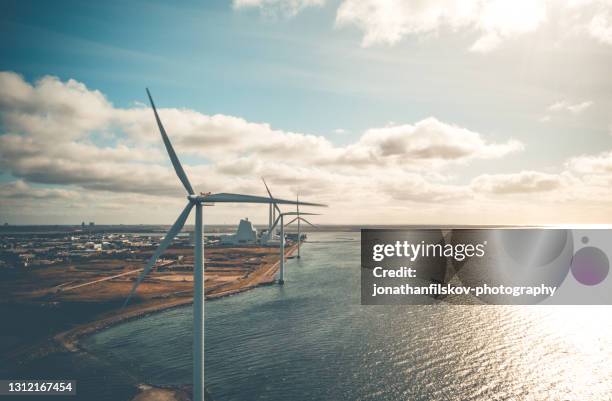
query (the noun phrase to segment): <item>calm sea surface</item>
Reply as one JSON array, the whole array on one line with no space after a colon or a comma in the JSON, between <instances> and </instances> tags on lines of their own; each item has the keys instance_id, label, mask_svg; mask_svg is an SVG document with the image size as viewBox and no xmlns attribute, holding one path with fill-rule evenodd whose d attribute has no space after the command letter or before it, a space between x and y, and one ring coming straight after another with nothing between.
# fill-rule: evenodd
<instances>
[{"instance_id":1,"label":"calm sea surface","mask_svg":"<svg viewBox=\"0 0 612 401\"><path fill-rule=\"evenodd\" d=\"M359 292L359 233L311 233L300 260L288 260L285 285L264 287L242 294L210 302L206 306L206 386L216 400L484 400L612 400L612 307L529 307L434 305L430 306L361 306ZM117 366L132 380L156 384L182 384L191 382L192 308L185 307L159 313L110 328L85 340L84 345L97 360L96 364L111 367ZM110 386L114 380L104 380Z\"/></svg>"}]
</instances>

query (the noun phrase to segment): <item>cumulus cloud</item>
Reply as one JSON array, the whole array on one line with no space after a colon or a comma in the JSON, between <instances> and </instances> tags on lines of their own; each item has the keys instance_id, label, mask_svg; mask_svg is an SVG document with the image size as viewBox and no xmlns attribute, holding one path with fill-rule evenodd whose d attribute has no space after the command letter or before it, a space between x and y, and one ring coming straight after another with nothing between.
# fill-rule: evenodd
<instances>
[{"instance_id":1,"label":"cumulus cloud","mask_svg":"<svg viewBox=\"0 0 612 401\"><path fill-rule=\"evenodd\" d=\"M521 150L523 146L519 141L511 140L501 143L487 141L481 134L450 124L442 122L432 117L413 124L409 124L369 129L355 142L346 146L335 146L326 137L276 130L264 123L252 123L241 118L222 115L208 116L192 111L172 109L164 109L163 113L167 128L174 133L173 140L182 152L203 156L216 162L256 155L259 160L278 160L290 155L294 163L317 164L343 166L355 166L367 164L383 165L396 164L429 167L433 161L440 163L459 162L479 158L483 159L502 157L509 153Z\"/></svg>"},{"instance_id":2,"label":"cumulus cloud","mask_svg":"<svg viewBox=\"0 0 612 401\"><path fill-rule=\"evenodd\" d=\"M472 195L470 188L460 185L449 185L439 180L434 177L417 174L399 174L395 177L389 176L382 178L380 186L381 192L389 196L394 200L401 201L408 201L418 203L444 203L450 201L456 201L466 199L470 199Z\"/></svg>"},{"instance_id":3,"label":"cumulus cloud","mask_svg":"<svg viewBox=\"0 0 612 401\"><path fill-rule=\"evenodd\" d=\"M609 222L609 209L612 205L612 151L596 155L586 155L569 159L558 172L553 173L538 171L522 171L517 173L497 174L484 174L471 179L470 188L475 197L492 200L500 200L512 196L517 202L522 199L525 203L525 209L538 210L542 213L549 212L547 209L559 211L564 209L571 214L577 211L583 211L582 217L597 210L603 213L598 221L592 221L596 223L604 223ZM503 201L504 207L509 207L513 202ZM537 196L537 202L533 201Z\"/></svg>"},{"instance_id":4,"label":"cumulus cloud","mask_svg":"<svg viewBox=\"0 0 612 401\"><path fill-rule=\"evenodd\" d=\"M407 36L438 36L442 31L461 32L475 35L476 39L468 47L470 51L484 53L498 48L504 42L535 32L548 23L562 21L565 27L563 37L567 33L586 36L605 44L612 44L612 3L608 0L562 0L558 1L540 0L439 0L421 1L399 0L343 0L337 10L335 23L337 27L354 26L363 32L362 46L366 47L378 44L394 45ZM253 0L257 5L261 2Z\"/></svg>"},{"instance_id":5,"label":"cumulus cloud","mask_svg":"<svg viewBox=\"0 0 612 401\"><path fill-rule=\"evenodd\" d=\"M380 163L382 161L404 164L418 163L422 161L464 161L477 158L484 159L499 158L524 149L524 145L520 142L512 139L502 143L493 143L485 140L481 134L469 130L455 125L442 122L433 117L429 117L414 124L397 125L367 130L357 143L348 147L342 156L341 160L354 160L364 164L373 160Z\"/></svg>"},{"instance_id":6,"label":"cumulus cloud","mask_svg":"<svg viewBox=\"0 0 612 401\"><path fill-rule=\"evenodd\" d=\"M80 193L76 191L59 188L34 188L22 180L18 180L0 185L0 198L5 199L15 199L19 200L28 199L32 199L48 201L55 199L67 200L71 200L80 198Z\"/></svg>"},{"instance_id":7,"label":"cumulus cloud","mask_svg":"<svg viewBox=\"0 0 612 401\"><path fill-rule=\"evenodd\" d=\"M161 108L159 112L194 187L200 191L266 194L259 178L264 175L272 186L275 196L293 198L297 192L311 200L330 203L334 222L342 222L341 213L367 211L374 217L389 214L389 208L401 208L418 203L422 205L419 221L432 221L444 205L458 205L457 201L474 202L476 197L498 198L508 194L565 191L566 172L558 175L524 171L515 175L481 175L468 184L452 184L449 174L454 166L477 160L496 160L523 149L523 144L513 139L495 140L484 134L431 117L408 124L391 124L369 129L349 144L338 146L322 136L278 130L265 123L251 122L239 117L223 115L206 115L189 109ZM154 219L183 203L184 192L169 163L150 109L139 105L117 108L101 93L73 80L64 81L47 76L31 84L15 73L0 73L0 120L4 130L0 135L0 171L15 179L0 186L0 211L7 216L41 213L38 202L45 199L45 212L62 210L63 216L70 216L70 209L91 210L106 214L111 221L121 218L132 219L136 216ZM573 158L565 168L578 176L578 171L607 172L610 154ZM579 179L588 194L598 193L598 199L604 199L607 174L597 178L587 174ZM257 209L240 206L241 213L256 213ZM219 208L215 208L215 216L222 215Z\"/></svg>"},{"instance_id":8,"label":"cumulus cloud","mask_svg":"<svg viewBox=\"0 0 612 401\"><path fill-rule=\"evenodd\" d=\"M612 3L608 0L588 0L581 2L579 0L577 5L589 5L598 11L593 15L585 26L585 29L591 37L605 44L612 45Z\"/></svg>"},{"instance_id":9,"label":"cumulus cloud","mask_svg":"<svg viewBox=\"0 0 612 401\"><path fill-rule=\"evenodd\" d=\"M69 139L77 139L85 133L104 129L112 111L112 106L99 91L89 89L83 84L71 79L66 82L61 82L56 77L46 76L39 80L34 87L25 82L20 75L10 72L2 72L0 76L0 105L4 128L9 132L16 131L25 132L39 140L50 141Z\"/></svg>"},{"instance_id":10,"label":"cumulus cloud","mask_svg":"<svg viewBox=\"0 0 612 401\"><path fill-rule=\"evenodd\" d=\"M472 180L471 187L474 191L495 194L518 194L553 191L560 189L563 184L563 176L556 174L550 174L534 171L524 171L517 173L491 175L487 174L479 176Z\"/></svg>"},{"instance_id":11,"label":"cumulus cloud","mask_svg":"<svg viewBox=\"0 0 612 401\"><path fill-rule=\"evenodd\" d=\"M608 0L433 0L426 1L397 0L343 0L337 8L335 22L336 27L355 27L363 32L362 46L366 47L379 44L394 45L407 36L436 36L445 31L466 33L476 37L467 47L471 52L485 53L497 49L505 42L536 32L548 24L552 26L558 22L564 27L558 37L560 39L576 35L593 39L603 44L612 45L612 2ZM310 7L323 5L326 0L233 0L233 8L237 10L255 8L265 15L280 15L292 17Z\"/></svg>"},{"instance_id":12,"label":"cumulus cloud","mask_svg":"<svg viewBox=\"0 0 612 401\"><path fill-rule=\"evenodd\" d=\"M471 50L482 52L491 50L497 47L501 41L514 36L533 31L545 20L547 15L544 2L536 0L497 0L491 1L469 0L441 0L425 1L379 0L344 0L338 9L336 20L337 26L354 25L364 31L362 46L368 46L379 43L395 44L405 36L421 34L435 34L444 29L456 30L464 29L476 32L481 36L471 45Z\"/></svg>"},{"instance_id":13,"label":"cumulus cloud","mask_svg":"<svg viewBox=\"0 0 612 401\"><path fill-rule=\"evenodd\" d=\"M595 155L584 155L571 158L566 164L567 168L571 171L581 174L607 174L612 173L612 150Z\"/></svg>"},{"instance_id":14,"label":"cumulus cloud","mask_svg":"<svg viewBox=\"0 0 612 401\"><path fill-rule=\"evenodd\" d=\"M84 84L71 80L64 82L54 77L45 77L31 84L15 73L0 73L0 80L7 85L0 86L0 117L7 132L0 136L0 167L17 177L31 182L47 184L77 185L85 189L165 195L180 192L180 186L167 165L166 156L160 148L159 136L150 109L140 107L116 108L100 92L88 89ZM206 190L218 189L226 176L237 176L245 173L276 176L280 165L294 177L299 174L312 177L320 185L343 179L336 175L338 169L363 169L365 165L377 168L397 165L416 170L475 159L498 158L523 148L520 143L512 140L501 143L486 140L483 135L458 126L442 122L432 117L416 123L369 129L355 142L345 146L335 146L326 137L273 129L269 124L250 122L238 117L223 115L205 115L192 110L162 108L159 112L179 154L199 156L201 164L185 166L194 183L206 182Z\"/></svg>"}]
</instances>

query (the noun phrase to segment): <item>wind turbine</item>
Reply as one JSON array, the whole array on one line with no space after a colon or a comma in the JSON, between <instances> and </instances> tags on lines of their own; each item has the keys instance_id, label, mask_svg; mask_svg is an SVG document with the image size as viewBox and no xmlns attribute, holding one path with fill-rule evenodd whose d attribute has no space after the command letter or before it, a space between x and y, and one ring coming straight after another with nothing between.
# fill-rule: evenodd
<instances>
[{"instance_id":1,"label":"wind turbine","mask_svg":"<svg viewBox=\"0 0 612 401\"><path fill-rule=\"evenodd\" d=\"M284 246L285 242L284 231L284 216L295 216L299 214L298 212L287 212L285 213L280 213L275 222L273 228L280 222L280 269L278 283L280 285L284 284L284 269L285 259ZM313 213L300 213L303 215L318 215ZM301 203L305 205L308 203Z\"/></svg>"},{"instance_id":2,"label":"wind turbine","mask_svg":"<svg viewBox=\"0 0 612 401\"><path fill-rule=\"evenodd\" d=\"M297 247L297 252L298 250L297 257L298 259L302 257L300 255L301 233L301 221L305 222L306 223L315 228L317 228L317 226L311 223L306 219L301 217L301 215L299 209L299 194L296 198L297 203L296 205L296 209L297 215L294 219L284 225L288 226L294 222L297 221L297 236L298 240Z\"/></svg>"},{"instance_id":3,"label":"wind turbine","mask_svg":"<svg viewBox=\"0 0 612 401\"><path fill-rule=\"evenodd\" d=\"M272 239L273 235L272 227L276 219L276 212L281 213L280 209L276 203L271 202L270 204L269 202L269 218L268 235L268 239ZM262 180L265 186L270 199L273 199L273 196L264 178L262 176Z\"/></svg>"},{"instance_id":4,"label":"wind turbine","mask_svg":"<svg viewBox=\"0 0 612 401\"><path fill-rule=\"evenodd\" d=\"M162 139L175 171L179 179L188 193L187 197L188 203L157 248L133 286L124 304L125 307L146 275L150 272L159 257L163 253L183 227L193 207L196 209L195 222L194 265L194 294L193 309L194 331L193 401L204 401L205 388L204 384L204 301L205 297L204 284L204 256L203 233L203 206L213 203L252 203L297 204L293 201L257 196L227 193L209 194L200 193L198 196L194 191L165 131L148 88L147 92ZM325 205L303 202L304 205L321 206Z\"/></svg>"}]
</instances>

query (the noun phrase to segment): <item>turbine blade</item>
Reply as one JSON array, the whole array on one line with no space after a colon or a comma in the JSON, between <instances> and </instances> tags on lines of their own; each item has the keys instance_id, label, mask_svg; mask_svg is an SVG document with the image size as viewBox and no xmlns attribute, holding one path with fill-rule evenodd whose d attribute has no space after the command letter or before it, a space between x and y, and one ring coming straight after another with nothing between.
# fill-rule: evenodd
<instances>
[{"instance_id":1,"label":"turbine blade","mask_svg":"<svg viewBox=\"0 0 612 401\"><path fill-rule=\"evenodd\" d=\"M273 195L272 195L270 190L264 178L262 176L262 180L264 184L269 195L270 199L274 199ZM278 213L281 213L280 209L276 203L273 203L273 205L275 209Z\"/></svg>"},{"instance_id":2,"label":"turbine blade","mask_svg":"<svg viewBox=\"0 0 612 401\"><path fill-rule=\"evenodd\" d=\"M180 231L183 227L187 219L194 204L189 202L177 219L157 248L154 253L148 261L145 267L135 283L133 285L129 295L124 303L123 307L127 306L131 298L144 278L150 271L159 257L171 243L174 238Z\"/></svg>"},{"instance_id":3,"label":"turbine blade","mask_svg":"<svg viewBox=\"0 0 612 401\"><path fill-rule=\"evenodd\" d=\"M280 214L275 220L270 230L270 234L272 238L273 235L273 232L279 222L281 218Z\"/></svg>"},{"instance_id":4,"label":"turbine blade","mask_svg":"<svg viewBox=\"0 0 612 401\"><path fill-rule=\"evenodd\" d=\"M262 180L265 186L270 198L272 198L273 197L266 182L264 177L261 177Z\"/></svg>"},{"instance_id":5,"label":"turbine blade","mask_svg":"<svg viewBox=\"0 0 612 401\"><path fill-rule=\"evenodd\" d=\"M301 217L297 217L296 219L298 219L306 223L315 228L317 228L319 227L311 223L307 220L306 219Z\"/></svg>"},{"instance_id":6,"label":"turbine blade","mask_svg":"<svg viewBox=\"0 0 612 401\"><path fill-rule=\"evenodd\" d=\"M296 217L289 222L284 225L287 226L291 224L297 220L298 220L298 217Z\"/></svg>"},{"instance_id":7,"label":"turbine blade","mask_svg":"<svg viewBox=\"0 0 612 401\"><path fill-rule=\"evenodd\" d=\"M264 203L297 205L297 202L293 200L288 200L276 198L258 196L238 194L228 193L219 193L204 196L200 198L203 202L240 203ZM301 205L326 207L328 205L300 201L299 204Z\"/></svg>"},{"instance_id":8,"label":"turbine blade","mask_svg":"<svg viewBox=\"0 0 612 401\"><path fill-rule=\"evenodd\" d=\"M293 216L310 215L318 215L320 214L314 213L310 213L300 212L299 214L296 212L286 212L288 213L283 213L283 215L288 216Z\"/></svg>"},{"instance_id":9,"label":"turbine blade","mask_svg":"<svg viewBox=\"0 0 612 401\"><path fill-rule=\"evenodd\" d=\"M176 173L178 177L189 194L193 196L194 191L173 148L173 147L162 124L151 95L147 87L146 91L153 109L157 124L159 129L165 146Z\"/></svg>"}]
</instances>

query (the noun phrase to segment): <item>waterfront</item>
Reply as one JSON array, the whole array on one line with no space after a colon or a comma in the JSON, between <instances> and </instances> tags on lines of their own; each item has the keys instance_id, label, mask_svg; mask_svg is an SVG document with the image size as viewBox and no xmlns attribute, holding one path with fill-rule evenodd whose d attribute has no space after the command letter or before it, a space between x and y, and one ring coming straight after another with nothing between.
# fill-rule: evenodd
<instances>
[{"instance_id":1,"label":"waterfront","mask_svg":"<svg viewBox=\"0 0 612 401\"><path fill-rule=\"evenodd\" d=\"M285 286L262 287L246 293L208 302L206 308L206 383L215 400L504 400L609 400L612 393L612 319L610 307L474 306L439 305L427 306L361 306L359 294L359 233L310 233L300 260L292 259L288 262ZM136 382L173 385L191 383L192 307L183 307L158 313L112 327L83 341L83 345L100 364L125 371L121 386L127 377ZM103 383L111 389L115 381L105 379ZM100 394L90 399L112 399Z\"/></svg>"}]
</instances>

